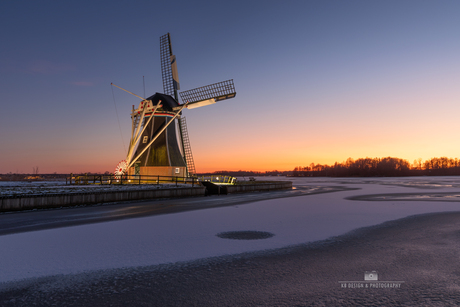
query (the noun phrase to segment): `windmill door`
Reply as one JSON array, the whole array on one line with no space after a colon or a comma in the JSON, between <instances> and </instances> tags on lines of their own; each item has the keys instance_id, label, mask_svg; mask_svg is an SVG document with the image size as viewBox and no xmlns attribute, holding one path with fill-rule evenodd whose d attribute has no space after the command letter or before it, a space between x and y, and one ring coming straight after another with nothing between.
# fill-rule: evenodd
<instances>
[{"instance_id":1,"label":"windmill door","mask_svg":"<svg viewBox=\"0 0 460 307\"><path fill-rule=\"evenodd\" d=\"M136 162L134 165L134 176L135 178L139 178L140 174L140 162Z\"/></svg>"}]
</instances>

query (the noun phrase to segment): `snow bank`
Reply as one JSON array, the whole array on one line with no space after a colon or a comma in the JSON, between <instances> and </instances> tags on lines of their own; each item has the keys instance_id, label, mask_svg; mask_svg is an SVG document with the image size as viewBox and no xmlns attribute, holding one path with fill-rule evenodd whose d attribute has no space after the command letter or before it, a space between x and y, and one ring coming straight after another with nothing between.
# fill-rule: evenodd
<instances>
[{"instance_id":1,"label":"snow bank","mask_svg":"<svg viewBox=\"0 0 460 307\"><path fill-rule=\"evenodd\" d=\"M101 192L135 190L144 190L183 187L189 187L192 185L182 184L174 184L176 183L168 184L146 184L138 185L134 184L114 185L66 185L64 181L43 181L31 182L23 181L25 182L13 181L0 181L0 197L5 196L30 195L43 195L50 194L73 193Z\"/></svg>"}]
</instances>

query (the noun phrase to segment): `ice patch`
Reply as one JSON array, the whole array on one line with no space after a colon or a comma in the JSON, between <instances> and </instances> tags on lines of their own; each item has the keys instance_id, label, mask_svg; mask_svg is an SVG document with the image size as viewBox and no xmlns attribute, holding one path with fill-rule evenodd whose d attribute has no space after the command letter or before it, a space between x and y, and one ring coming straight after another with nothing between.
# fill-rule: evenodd
<instances>
[{"instance_id":1,"label":"ice patch","mask_svg":"<svg viewBox=\"0 0 460 307\"><path fill-rule=\"evenodd\" d=\"M363 178L346 180L353 183L352 187L361 189L295 197L266 200L230 207L225 207L138 218L8 235L0 236L0 257L1 261L0 282L58 274L68 274L94 270L144 266L194 260L209 257L272 249L321 240L340 235L357 228L369 226L415 214L450 211L460 211L460 202L420 201L387 201L383 202L349 200L344 198L359 195L401 193L415 193L423 190L409 186L385 184L393 179L374 179L370 182ZM223 240L215 235L220 233L249 230L265 231L276 235L266 240ZM326 187L339 186L351 186L342 179L293 178L294 186L300 187L310 185ZM460 194L460 189L453 187L458 185L460 181L459 177L450 177L449 181L455 183L450 187L444 184L437 192L448 192Z\"/></svg>"}]
</instances>

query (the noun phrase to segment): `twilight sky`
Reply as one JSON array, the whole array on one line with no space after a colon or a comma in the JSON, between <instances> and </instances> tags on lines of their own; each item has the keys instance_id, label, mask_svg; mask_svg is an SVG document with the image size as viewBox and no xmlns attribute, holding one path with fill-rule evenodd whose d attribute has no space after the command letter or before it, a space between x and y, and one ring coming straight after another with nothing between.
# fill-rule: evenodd
<instances>
[{"instance_id":1,"label":"twilight sky","mask_svg":"<svg viewBox=\"0 0 460 307\"><path fill-rule=\"evenodd\" d=\"M111 82L140 95L144 95L142 76L145 76L146 96L163 91L160 68L159 37L170 31L173 51L177 58L181 91L233 78L237 93L236 98L185 112L197 172L221 170L288 170L313 163L330 164L350 158L391 156L410 160L444 156L460 157L458 134L460 128L460 1L247 1L41 1L0 1L0 173L15 172L30 173L38 165L40 173L112 172L119 161L125 158L131 128L130 109L140 100L116 88L112 97Z\"/></svg>"}]
</instances>

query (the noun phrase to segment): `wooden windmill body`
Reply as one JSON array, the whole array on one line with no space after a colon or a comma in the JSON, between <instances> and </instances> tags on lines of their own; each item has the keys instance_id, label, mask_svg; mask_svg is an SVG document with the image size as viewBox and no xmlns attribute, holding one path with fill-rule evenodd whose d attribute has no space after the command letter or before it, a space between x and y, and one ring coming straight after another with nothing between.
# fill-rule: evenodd
<instances>
[{"instance_id":1,"label":"wooden windmill body","mask_svg":"<svg viewBox=\"0 0 460 307\"><path fill-rule=\"evenodd\" d=\"M126 91L142 99L137 108L133 107L131 115L132 123L132 130L128 153L126 159L119 163L115 171L115 175L148 175L169 176L190 177L195 175L195 168L186 126L185 117L181 115L184 108L192 109L216 103L218 101L235 97L236 93L233 80L229 80L186 91L179 93L183 103L179 102L178 92L180 88L177 70L176 58L172 53L170 35L169 33L160 37L160 49L163 85L164 93L156 93L146 99Z\"/></svg>"}]
</instances>

